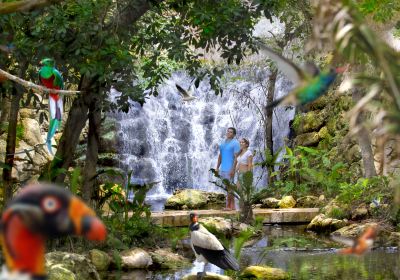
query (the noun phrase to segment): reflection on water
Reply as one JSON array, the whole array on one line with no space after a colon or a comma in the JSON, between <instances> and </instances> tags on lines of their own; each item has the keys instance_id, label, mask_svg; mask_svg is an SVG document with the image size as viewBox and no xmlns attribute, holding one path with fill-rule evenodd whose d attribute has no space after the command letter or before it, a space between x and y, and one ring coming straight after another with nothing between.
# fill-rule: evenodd
<instances>
[{"instance_id":1,"label":"reflection on water","mask_svg":"<svg viewBox=\"0 0 400 280\"><path fill-rule=\"evenodd\" d=\"M301 280L381 280L400 279L400 270L399 266L400 254L396 248L378 248L360 257L335 254L339 245L331 241L326 237L316 235L316 234L304 231L305 226L266 226L262 237L250 247L243 248L241 263L242 267L257 264L265 264L274 267L281 268L290 273L292 279ZM143 271L126 273L118 276L114 275L107 279L127 279L134 280L138 279L169 280L178 280L188 273L199 272L203 270L203 264L195 261L192 268L187 269L174 272L163 273L158 271L152 272ZM206 271L223 274L222 270L215 266L209 265Z\"/></svg>"}]
</instances>

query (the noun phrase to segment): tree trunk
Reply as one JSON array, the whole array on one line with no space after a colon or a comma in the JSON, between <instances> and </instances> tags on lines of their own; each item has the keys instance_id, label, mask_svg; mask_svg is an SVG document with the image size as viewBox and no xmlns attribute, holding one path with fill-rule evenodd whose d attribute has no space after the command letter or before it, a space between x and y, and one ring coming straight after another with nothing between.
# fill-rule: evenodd
<instances>
[{"instance_id":1,"label":"tree trunk","mask_svg":"<svg viewBox=\"0 0 400 280\"><path fill-rule=\"evenodd\" d=\"M0 126L0 135L4 134L6 131L7 124L9 117L11 106L11 101L8 93L6 93L4 87L3 88L0 84L1 95L2 93L1 107Z\"/></svg>"},{"instance_id":2,"label":"tree trunk","mask_svg":"<svg viewBox=\"0 0 400 280\"><path fill-rule=\"evenodd\" d=\"M265 149L269 151L270 155L273 156L273 132L272 128L273 112L274 108L266 108L266 105L264 108L265 121L264 125L265 145ZM274 70L270 75L269 78L269 82L267 92L267 104L273 103L275 88L276 80L278 71ZM273 181L273 177L270 176L271 174L270 170L272 169L273 171L273 167L268 167L268 183L269 187L271 185Z\"/></svg>"},{"instance_id":3,"label":"tree trunk","mask_svg":"<svg viewBox=\"0 0 400 280\"><path fill-rule=\"evenodd\" d=\"M3 175L2 173L3 183L4 205L11 199L13 195L12 182L12 170L14 163L14 156L16 145L16 136L19 106L23 93L23 89L19 85L15 84L12 90L12 98L9 116L9 120L7 137L6 152L5 159L5 163L8 167L3 169Z\"/></svg>"},{"instance_id":4,"label":"tree trunk","mask_svg":"<svg viewBox=\"0 0 400 280\"><path fill-rule=\"evenodd\" d=\"M357 119L357 125L361 127L357 134L357 138L360 149L364 167L364 177L369 178L377 175L374 163L374 157L372 149L370 134L366 128L363 124L363 122L365 119L364 113L361 112ZM362 93L360 89L354 88L352 91L352 98L354 102L358 102L362 97Z\"/></svg>"},{"instance_id":5,"label":"tree trunk","mask_svg":"<svg viewBox=\"0 0 400 280\"><path fill-rule=\"evenodd\" d=\"M98 100L95 100L91 105L89 111L89 131L87 145L85 165L83 174L84 178L84 181L82 190L83 198L86 202L90 203L94 187L95 177L97 173L96 169L98 158L98 152L100 137L101 113L100 105Z\"/></svg>"},{"instance_id":6,"label":"tree trunk","mask_svg":"<svg viewBox=\"0 0 400 280\"><path fill-rule=\"evenodd\" d=\"M251 203L247 203L241 199L239 200L240 204L240 208L239 221L243 223L250 224L254 223L254 219L252 205Z\"/></svg>"}]
</instances>

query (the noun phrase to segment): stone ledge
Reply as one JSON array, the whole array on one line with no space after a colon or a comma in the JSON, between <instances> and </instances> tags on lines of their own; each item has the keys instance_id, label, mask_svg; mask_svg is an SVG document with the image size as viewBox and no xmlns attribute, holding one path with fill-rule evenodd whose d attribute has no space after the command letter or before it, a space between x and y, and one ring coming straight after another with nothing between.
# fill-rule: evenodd
<instances>
[{"instance_id":1,"label":"stone ledge","mask_svg":"<svg viewBox=\"0 0 400 280\"><path fill-rule=\"evenodd\" d=\"M313 218L319 214L319 208L287 208L283 209L254 209L253 212L256 217L264 217L264 223L282 224L287 223L309 223ZM179 210L179 211L152 212L151 216L153 221L158 225L175 227L188 226L189 224L189 215L190 211ZM240 212L236 211L208 210L196 210L200 218L200 223L202 217L225 217L227 218L236 216Z\"/></svg>"}]
</instances>

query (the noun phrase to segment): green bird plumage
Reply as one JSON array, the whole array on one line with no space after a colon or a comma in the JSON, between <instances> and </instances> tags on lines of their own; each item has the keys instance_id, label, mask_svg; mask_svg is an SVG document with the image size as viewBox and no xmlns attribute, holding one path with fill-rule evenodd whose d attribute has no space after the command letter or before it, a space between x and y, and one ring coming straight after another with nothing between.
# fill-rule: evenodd
<instances>
[{"instance_id":1,"label":"green bird plumage","mask_svg":"<svg viewBox=\"0 0 400 280\"><path fill-rule=\"evenodd\" d=\"M291 61L285 58L268 47L264 43L258 42L258 44L263 52L265 52L277 65L278 69L284 73L295 85L295 88L292 92L285 96L277 99L267 105L267 108L272 108L280 104L283 105L304 105L317 99L321 96L327 93L329 88L335 80L337 76L337 74L343 72L346 68L338 68L320 72L318 68L313 64L308 64L308 69L303 70Z\"/></svg>"},{"instance_id":2,"label":"green bird plumage","mask_svg":"<svg viewBox=\"0 0 400 280\"><path fill-rule=\"evenodd\" d=\"M63 79L59 71L55 67L55 61L50 58L44 58L40 63L42 66L39 72L39 77L41 84L48 88L53 89L59 90L64 89ZM62 98L56 93L50 92L49 95L50 122L46 142L47 147L50 153L53 154L51 145L51 141L57 130L61 122L62 112Z\"/></svg>"}]
</instances>

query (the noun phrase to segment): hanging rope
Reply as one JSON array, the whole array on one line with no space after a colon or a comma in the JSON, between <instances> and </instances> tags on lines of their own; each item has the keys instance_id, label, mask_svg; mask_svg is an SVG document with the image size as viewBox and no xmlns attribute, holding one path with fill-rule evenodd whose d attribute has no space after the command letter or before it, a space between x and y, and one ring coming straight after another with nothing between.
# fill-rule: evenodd
<instances>
[{"instance_id":1,"label":"hanging rope","mask_svg":"<svg viewBox=\"0 0 400 280\"><path fill-rule=\"evenodd\" d=\"M20 84L26 88L32 89L32 90L43 94L44 93L48 93L50 92L55 94L66 95L73 95L82 92L80 91L60 90L50 89L36 84L22 79L7 72L1 69L0 70L0 77L4 77L17 83Z\"/></svg>"}]
</instances>

